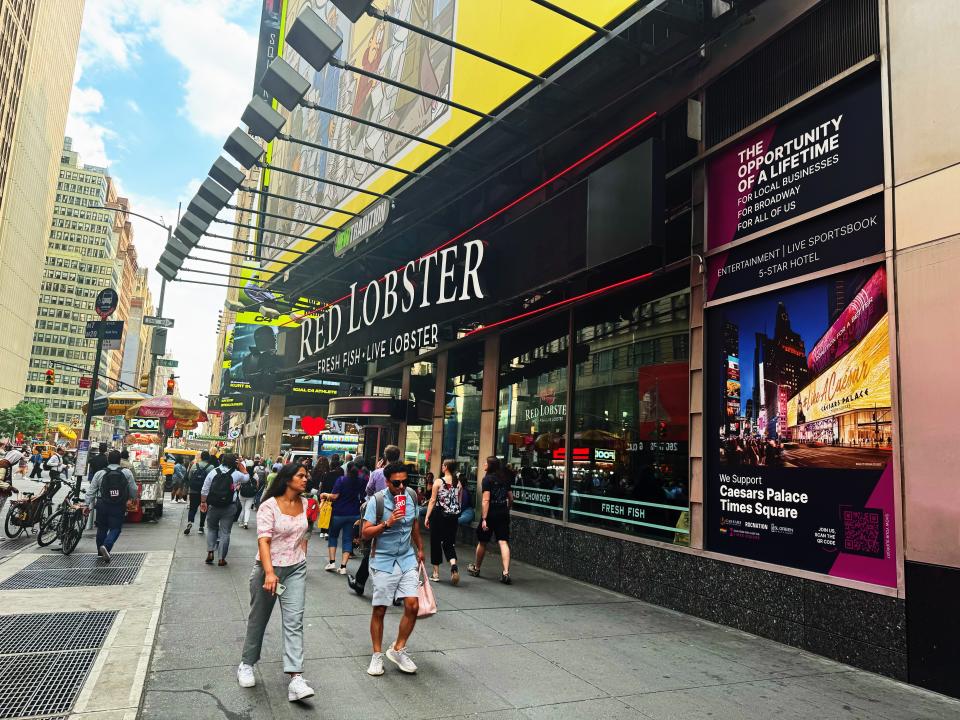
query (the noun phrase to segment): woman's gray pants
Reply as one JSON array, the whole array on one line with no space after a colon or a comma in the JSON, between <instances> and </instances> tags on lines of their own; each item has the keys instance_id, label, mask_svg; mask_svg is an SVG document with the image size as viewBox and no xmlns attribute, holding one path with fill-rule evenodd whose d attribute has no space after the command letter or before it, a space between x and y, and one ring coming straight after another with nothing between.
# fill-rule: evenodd
<instances>
[{"instance_id":1,"label":"woman's gray pants","mask_svg":"<svg viewBox=\"0 0 960 720\"><path fill-rule=\"evenodd\" d=\"M301 673L303 666L303 619L305 607L306 562L286 567L274 566L274 572L286 589L282 596L274 595L263 589L265 573L261 563L257 560L250 577L250 590L251 600L242 658L242 662L248 665L255 665L260 659L264 633L276 601L279 597L281 610L283 671L287 673Z\"/></svg>"}]
</instances>

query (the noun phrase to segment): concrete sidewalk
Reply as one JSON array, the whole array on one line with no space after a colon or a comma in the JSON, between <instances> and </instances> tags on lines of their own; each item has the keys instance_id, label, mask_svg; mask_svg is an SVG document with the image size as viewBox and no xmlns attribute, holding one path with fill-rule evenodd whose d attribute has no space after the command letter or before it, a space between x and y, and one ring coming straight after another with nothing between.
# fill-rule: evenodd
<instances>
[{"instance_id":1,"label":"concrete sidewalk","mask_svg":"<svg viewBox=\"0 0 960 720\"><path fill-rule=\"evenodd\" d=\"M384 677L371 679L364 671L369 660L369 594L361 599L347 589L344 577L322 571L326 542L316 537L312 541L306 619L306 677L319 692L311 703L289 704L280 659L279 606L268 629L256 689L239 689L235 675L245 630L249 575L255 552L255 531L234 526L228 568L204 565L205 537L178 533L140 717L149 720L224 718L251 720L294 717L349 718L485 718L489 720L544 718L746 718L787 720L805 718L886 719L960 717L960 703L760 638L689 617L521 564L513 568L513 586L497 583L499 558L492 555L479 580L465 575L456 589L445 581L436 586L440 614L418 624L409 645L420 673L406 677L388 663ZM395 635L400 612L388 610L386 640ZM169 506L161 525L175 523L184 506ZM163 527L155 527L167 540L171 537Z\"/></svg>"}]
</instances>

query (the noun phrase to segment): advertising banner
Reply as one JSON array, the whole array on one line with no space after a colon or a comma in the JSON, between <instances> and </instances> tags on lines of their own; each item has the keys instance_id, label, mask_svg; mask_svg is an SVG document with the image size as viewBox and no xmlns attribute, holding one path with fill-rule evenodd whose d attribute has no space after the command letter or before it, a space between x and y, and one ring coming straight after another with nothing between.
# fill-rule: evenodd
<instances>
[{"instance_id":1,"label":"advertising banner","mask_svg":"<svg viewBox=\"0 0 960 720\"><path fill-rule=\"evenodd\" d=\"M208 412L249 412L250 400L248 397L224 395L209 395L207 405Z\"/></svg>"},{"instance_id":2,"label":"advertising banner","mask_svg":"<svg viewBox=\"0 0 960 720\"><path fill-rule=\"evenodd\" d=\"M485 112L492 112L529 85L529 80L389 22L366 15L352 25L331 0L283 0L287 29L305 6L310 5L342 39L336 59L431 94L456 101ZM405 0L379 5L400 20L463 43L535 73L544 72L582 44L592 32L534 4L505 0L468 1L458 0ZM293 143L274 143L268 160L276 166L294 168L310 178L268 172L271 192L294 200L270 199L266 211L294 220L268 219L265 228L301 235L301 239L270 236L270 243L306 252L336 232L316 225L342 226L353 216L297 203L297 198L362 214L376 198L328 183L322 179L388 194L407 174ZM311 85L306 101L440 143L451 144L475 127L481 119L446 105L330 64L316 70L289 46L282 47L282 55ZM289 114L285 132L309 142L408 170L417 170L438 154L438 148L301 106ZM577 3L576 13L588 21L604 26L635 4L633 0L599 0ZM296 258L282 251L264 250L282 261Z\"/></svg>"},{"instance_id":3,"label":"advertising banner","mask_svg":"<svg viewBox=\"0 0 960 720\"><path fill-rule=\"evenodd\" d=\"M746 243L725 249L707 258L707 299L712 300L749 291L882 253L884 249L884 210L882 193Z\"/></svg>"},{"instance_id":4,"label":"advertising banner","mask_svg":"<svg viewBox=\"0 0 960 720\"><path fill-rule=\"evenodd\" d=\"M730 145L707 163L707 193L708 251L883 183L883 150L880 76L876 71L868 71L855 78L841 83Z\"/></svg>"},{"instance_id":5,"label":"advertising banner","mask_svg":"<svg viewBox=\"0 0 960 720\"><path fill-rule=\"evenodd\" d=\"M254 93L263 91L258 87L268 64L277 56L280 34L282 14L282 0L263 0L260 25L258 48L253 81ZM269 102L273 99L264 93L263 99Z\"/></svg>"},{"instance_id":6,"label":"advertising banner","mask_svg":"<svg viewBox=\"0 0 960 720\"><path fill-rule=\"evenodd\" d=\"M875 265L730 303L708 311L707 386L707 546L711 550L890 587L896 586L895 536L889 336L884 267ZM729 359L732 348L739 355L739 401L731 408Z\"/></svg>"}]
</instances>

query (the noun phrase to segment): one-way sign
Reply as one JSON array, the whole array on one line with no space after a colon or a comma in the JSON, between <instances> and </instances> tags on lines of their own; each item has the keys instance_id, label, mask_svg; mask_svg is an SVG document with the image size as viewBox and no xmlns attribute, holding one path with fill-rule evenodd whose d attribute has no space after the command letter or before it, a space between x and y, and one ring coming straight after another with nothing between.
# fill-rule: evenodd
<instances>
[{"instance_id":1,"label":"one-way sign","mask_svg":"<svg viewBox=\"0 0 960 720\"><path fill-rule=\"evenodd\" d=\"M155 316L144 316L143 320L143 324L149 326L153 326L167 328L172 328L174 325L174 319Z\"/></svg>"}]
</instances>

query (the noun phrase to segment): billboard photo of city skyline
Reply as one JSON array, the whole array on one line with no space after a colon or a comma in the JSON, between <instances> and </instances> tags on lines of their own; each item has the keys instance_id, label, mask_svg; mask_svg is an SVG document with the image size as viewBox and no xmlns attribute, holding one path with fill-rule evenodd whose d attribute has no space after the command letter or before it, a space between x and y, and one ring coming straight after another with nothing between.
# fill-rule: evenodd
<instances>
[{"instance_id":1,"label":"billboard photo of city skyline","mask_svg":"<svg viewBox=\"0 0 960 720\"><path fill-rule=\"evenodd\" d=\"M858 469L882 469L891 458L891 409L889 367L889 341L885 268L872 266L727 304L711 313L711 377L711 401L717 403L720 466L824 467Z\"/></svg>"}]
</instances>

